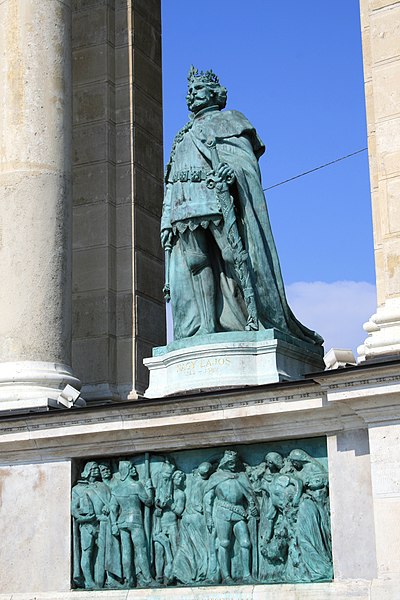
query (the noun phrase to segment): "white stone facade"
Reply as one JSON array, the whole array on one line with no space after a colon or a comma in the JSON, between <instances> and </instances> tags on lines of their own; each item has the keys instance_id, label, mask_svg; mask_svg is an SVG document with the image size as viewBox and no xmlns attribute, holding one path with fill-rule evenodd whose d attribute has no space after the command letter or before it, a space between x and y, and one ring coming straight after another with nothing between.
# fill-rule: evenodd
<instances>
[{"instance_id":1,"label":"white stone facade","mask_svg":"<svg viewBox=\"0 0 400 600\"><path fill-rule=\"evenodd\" d=\"M300 382L273 384L256 388L141 401L135 403L9 418L2 421L0 429L0 447L3 503L0 512L2 543L0 547L0 599L67 599L70 588L70 485L75 476L73 459L191 448L323 436L327 437L333 543L334 581L326 584L251 586L154 590L71 592L71 598L169 598L179 593L179 598L242 598L305 599L356 598L362 600L397 600L400 581L400 562L397 550L400 542L400 459L397 445L400 432L398 401L400 390L399 363L359 366L322 373ZM19 523L28 533L10 535L10 524ZM29 547L29 570L24 567Z\"/></svg>"}]
</instances>

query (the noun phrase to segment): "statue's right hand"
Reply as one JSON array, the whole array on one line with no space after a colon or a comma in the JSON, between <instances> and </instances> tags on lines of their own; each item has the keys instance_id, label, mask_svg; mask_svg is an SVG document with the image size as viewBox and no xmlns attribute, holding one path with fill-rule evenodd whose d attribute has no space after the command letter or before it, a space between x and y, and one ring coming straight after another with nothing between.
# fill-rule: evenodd
<instances>
[{"instance_id":1,"label":"statue's right hand","mask_svg":"<svg viewBox=\"0 0 400 600\"><path fill-rule=\"evenodd\" d=\"M112 525L112 533L114 536L118 536L119 534L119 529L117 525Z\"/></svg>"},{"instance_id":2,"label":"statue's right hand","mask_svg":"<svg viewBox=\"0 0 400 600\"><path fill-rule=\"evenodd\" d=\"M172 245L172 236L173 236L171 228L168 228L161 231L161 236L160 234L161 240L161 244L163 248L165 248Z\"/></svg>"}]
</instances>

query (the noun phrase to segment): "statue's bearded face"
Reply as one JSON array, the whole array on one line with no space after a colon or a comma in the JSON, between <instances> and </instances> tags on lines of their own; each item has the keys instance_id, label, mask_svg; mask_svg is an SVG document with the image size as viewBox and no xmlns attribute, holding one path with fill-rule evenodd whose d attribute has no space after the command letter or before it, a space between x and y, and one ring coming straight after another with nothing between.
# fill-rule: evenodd
<instances>
[{"instance_id":1,"label":"statue's bearded face","mask_svg":"<svg viewBox=\"0 0 400 600\"><path fill-rule=\"evenodd\" d=\"M188 88L188 93L186 97L187 103L188 108L194 113L196 113L204 108L214 105L215 101L214 94L210 87L203 82L199 81L190 84Z\"/></svg>"}]
</instances>

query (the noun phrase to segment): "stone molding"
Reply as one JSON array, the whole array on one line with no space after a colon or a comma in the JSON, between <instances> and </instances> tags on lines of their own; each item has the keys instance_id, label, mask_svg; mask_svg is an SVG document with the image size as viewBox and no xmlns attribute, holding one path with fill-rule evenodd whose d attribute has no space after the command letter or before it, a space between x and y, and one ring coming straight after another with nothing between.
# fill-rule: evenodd
<instances>
[{"instance_id":1,"label":"stone molding","mask_svg":"<svg viewBox=\"0 0 400 600\"><path fill-rule=\"evenodd\" d=\"M398 418L398 398L400 379L397 362L369 365L317 374L308 380L188 396L148 400L68 411L60 410L43 414L11 417L0 421L0 456L3 463L42 459L54 460L63 457L81 457L102 454L108 455L142 452L150 448L167 450L186 449L216 444L266 441L293 437L316 436L365 427L369 422Z\"/></svg>"},{"instance_id":2,"label":"stone molding","mask_svg":"<svg viewBox=\"0 0 400 600\"><path fill-rule=\"evenodd\" d=\"M351 580L339 582L312 584L288 584L231 586L179 588L179 600L266 600L309 600L313 598L320 600L344 600L348 598L352 600L382 600L381 592L382 583L377 581L372 582L361 580ZM124 590L118 591L76 591L56 593L15 594L0 594L0 600L33 600L67 600L124 600L171 600L177 598L177 590L172 588L159 590L151 589ZM395 600L395 596L384 596L385 600Z\"/></svg>"}]
</instances>

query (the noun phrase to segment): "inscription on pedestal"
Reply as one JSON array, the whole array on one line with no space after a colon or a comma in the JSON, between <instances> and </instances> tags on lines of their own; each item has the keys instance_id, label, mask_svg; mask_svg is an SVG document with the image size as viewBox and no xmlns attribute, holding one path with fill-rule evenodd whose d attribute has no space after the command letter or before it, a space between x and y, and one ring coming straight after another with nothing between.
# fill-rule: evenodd
<instances>
[{"instance_id":1,"label":"inscription on pedestal","mask_svg":"<svg viewBox=\"0 0 400 600\"><path fill-rule=\"evenodd\" d=\"M129 457L97 458L80 462L76 466L80 475L72 489L71 509L73 525L73 583L74 587L90 589L229 584L326 581L333 577L332 568L328 479L325 439L313 439L193 450L163 454L149 453Z\"/></svg>"},{"instance_id":2,"label":"inscription on pedestal","mask_svg":"<svg viewBox=\"0 0 400 600\"><path fill-rule=\"evenodd\" d=\"M213 374L213 375L224 369L224 367L230 367L232 364L232 360L228 357L214 357L208 358L191 360L181 363L176 366L176 371L179 375L188 376L194 375L199 376Z\"/></svg>"}]
</instances>

